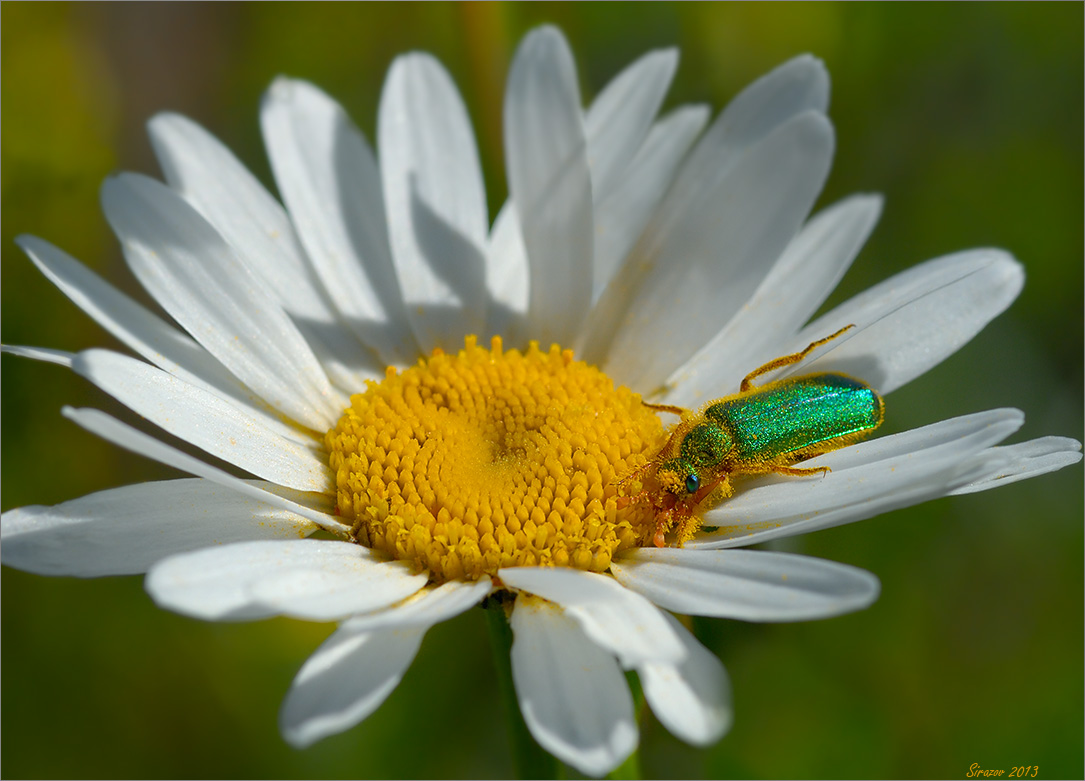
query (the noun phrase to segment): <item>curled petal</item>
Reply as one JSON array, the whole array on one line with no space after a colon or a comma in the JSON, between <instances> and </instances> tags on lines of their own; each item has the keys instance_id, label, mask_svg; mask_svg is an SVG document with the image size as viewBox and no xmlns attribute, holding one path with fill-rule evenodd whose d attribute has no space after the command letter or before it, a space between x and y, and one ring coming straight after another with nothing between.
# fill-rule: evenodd
<instances>
[{"instance_id":1,"label":"curled petal","mask_svg":"<svg viewBox=\"0 0 1085 781\"><path fill-rule=\"evenodd\" d=\"M523 567L500 569L498 575L506 585L537 595L561 605L567 615L577 620L585 634L600 646L617 655L625 667L630 668L646 661L680 662L684 657L684 647L664 619L662 613L646 599L624 588L608 576L567 568Z\"/></svg>"},{"instance_id":2,"label":"curled petal","mask_svg":"<svg viewBox=\"0 0 1085 781\"><path fill-rule=\"evenodd\" d=\"M425 632L434 624L449 619L474 605L490 590L490 580L484 578L476 583L450 582L434 589L426 589L405 601L380 611L348 620L307 660L293 681L280 713L280 726L286 740L300 749L323 738L350 728L371 714L396 687L415 656Z\"/></svg>"},{"instance_id":3,"label":"curled petal","mask_svg":"<svg viewBox=\"0 0 1085 781\"><path fill-rule=\"evenodd\" d=\"M693 745L706 746L718 740L730 729L733 719L730 681L720 660L693 637L673 616L667 615L667 619L686 647L688 656L681 664L648 663L638 668L638 673L645 697L655 716L676 736Z\"/></svg>"},{"instance_id":4,"label":"curled petal","mask_svg":"<svg viewBox=\"0 0 1085 781\"><path fill-rule=\"evenodd\" d=\"M326 737L346 730L363 720L380 706L398 685L415 656L425 633L425 628L416 626L376 632L357 632L345 626L335 632L305 663L295 678L285 699L279 717L280 730L287 741L297 748L305 748Z\"/></svg>"},{"instance_id":5,"label":"curled petal","mask_svg":"<svg viewBox=\"0 0 1085 781\"><path fill-rule=\"evenodd\" d=\"M543 748L586 775L600 776L614 769L636 748L638 735L633 713L633 702L626 680L613 657L586 637L575 622L556 607L526 594L519 594L510 621L515 636L511 654L513 679L524 720L533 737Z\"/></svg>"}]
</instances>

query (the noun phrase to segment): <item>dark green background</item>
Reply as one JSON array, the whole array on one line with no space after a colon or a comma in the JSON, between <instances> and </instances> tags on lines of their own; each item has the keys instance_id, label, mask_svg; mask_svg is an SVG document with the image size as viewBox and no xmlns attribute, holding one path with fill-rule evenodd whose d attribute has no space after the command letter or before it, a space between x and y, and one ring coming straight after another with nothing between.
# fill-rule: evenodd
<instances>
[{"instance_id":1,"label":"dark green background","mask_svg":"<svg viewBox=\"0 0 1085 781\"><path fill-rule=\"evenodd\" d=\"M1004 246L1026 265L1028 280L1022 297L965 350L888 399L888 428L898 430L979 409L1017 405L1029 418L1018 439L1049 434L1082 437L1083 6L1079 4L727 5L38 4L5 2L2 7L2 339L73 350L114 342L36 273L11 240L24 231L48 238L130 292L136 290L97 206L98 183L118 167L157 174L142 123L159 109L179 110L207 126L268 182L257 122L260 93L278 72L311 79L341 101L372 140L379 90L390 59L408 49L427 49L442 60L459 83L477 127L492 212L505 198L500 135L501 96L509 58L523 32L544 21L560 24L576 53L585 100L630 60L652 47L678 45L683 59L667 103L708 102L718 111L745 84L787 58L807 50L825 59L832 74L838 154L821 204L855 191L883 191L887 209L873 237L830 304L928 257L974 246ZM983 494L940 501L794 541L789 548L866 567L883 580L882 599L866 612L818 623L762 626L720 621L698 622L702 638L721 655L733 678L736 721L733 732L709 750L692 750L649 719L642 729L643 772L657 777L963 777L974 762L987 769L1038 765L1040 778L1083 776L1082 468ZM276 710L295 670L332 627L284 620L237 625L201 623L155 609L137 577L88 581L41 578L3 570L2 770L5 777L501 777L512 772L482 614L477 610L432 630L401 686L364 725L300 753L285 746L276 730ZM54 503L102 488L174 475L91 437L58 415L63 404L115 407L65 369L4 358L3 507Z\"/></svg>"}]
</instances>

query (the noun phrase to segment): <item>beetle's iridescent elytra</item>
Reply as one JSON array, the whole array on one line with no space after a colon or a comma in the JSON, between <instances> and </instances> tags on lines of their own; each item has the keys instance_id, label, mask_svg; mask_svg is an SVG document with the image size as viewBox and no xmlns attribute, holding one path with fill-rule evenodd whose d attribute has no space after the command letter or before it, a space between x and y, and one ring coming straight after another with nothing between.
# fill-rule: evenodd
<instances>
[{"instance_id":1,"label":"beetle's iridescent elytra","mask_svg":"<svg viewBox=\"0 0 1085 781\"><path fill-rule=\"evenodd\" d=\"M862 381L837 373L813 374L779 380L754 388L751 381L763 374L800 361L818 347L854 327L850 325L796 353L781 357L763 365L744 378L738 393L711 402L694 415L679 407L648 404L657 410L683 415L660 452L642 467L619 482L621 487L641 477L641 491L619 498L619 507L635 502L650 502L655 513L654 545L664 547L667 533L672 529L679 544L691 538L700 526L703 507L711 499L719 502L732 494L731 476L772 473L805 476L829 472L829 467L804 468L793 466L801 461L854 443L882 424L885 406L879 394Z\"/></svg>"}]
</instances>

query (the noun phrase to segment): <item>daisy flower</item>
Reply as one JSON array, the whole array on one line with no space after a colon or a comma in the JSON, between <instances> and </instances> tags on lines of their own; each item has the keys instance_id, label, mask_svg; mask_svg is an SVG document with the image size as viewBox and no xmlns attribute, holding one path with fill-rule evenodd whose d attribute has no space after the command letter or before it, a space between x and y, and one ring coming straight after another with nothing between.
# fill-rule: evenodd
<instances>
[{"instance_id":1,"label":"daisy flower","mask_svg":"<svg viewBox=\"0 0 1085 781\"><path fill-rule=\"evenodd\" d=\"M736 481L735 495L704 512L703 530L680 547L654 547L656 514L649 502L621 503L618 482L657 457L669 434L657 405L693 408L734 391L753 368L852 326L764 381L835 370L859 378L884 397L954 353L1014 300L1024 283L1020 263L996 248L958 252L915 266L809 322L854 259L880 214L880 198L858 194L810 216L835 149L825 68L811 56L796 57L749 86L714 121L701 105L657 115L677 65L676 51L652 51L619 73L585 110L570 49L557 29L529 33L514 56L505 95L504 134L509 200L490 220L475 140L462 100L444 68L427 54L411 53L394 61L382 90L375 151L334 101L310 83L279 78L265 96L260 122L282 204L205 130L177 114L156 115L149 130L166 182L124 173L104 183L101 202L132 273L175 323L162 319L44 240L24 235L18 242L44 275L135 354L5 346L4 351L67 366L167 433L248 475L241 478L96 410L65 408L67 418L106 439L193 476L103 491L59 505L8 510L1 523L3 563L33 573L85 577L146 573L146 589L159 606L216 622L282 616L340 624L300 669L281 707L284 738L300 748L361 722L395 689L430 627L482 603L511 644L511 679L524 723L539 746L585 774L600 775L617 768L637 747L636 695L673 734L695 745L714 742L733 718L726 671L673 613L766 622L823 618L867 607L879 594L877 578L853 567L800 555L738 548L850 522L936 497L981 491L1080 461L1080 443L1056 436L1004 446L1024 420L1017 409L988 410L834 450L802 464L832 470L818 476L770 475Z\"/></svg>"}]
</instances>

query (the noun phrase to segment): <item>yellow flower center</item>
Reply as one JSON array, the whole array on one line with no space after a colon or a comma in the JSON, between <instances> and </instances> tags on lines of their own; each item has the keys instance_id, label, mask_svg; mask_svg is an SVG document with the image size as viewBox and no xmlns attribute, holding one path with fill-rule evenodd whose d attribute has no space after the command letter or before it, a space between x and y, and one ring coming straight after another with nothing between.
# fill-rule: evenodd
<instances>
[{"instance_id":1,"label":"yellow flower center","mask_svg":"<svg viewBox=\"0 0 1085 781\"><path fill-rule=\"evenodd\" d=\"M615 386L605 374L555 346L543 353L533 341L526 352L504 350L497 336L488 350L478 346L473 335L455 356L438 351L402 373L390 366L385 379L351 398L351 405L326 437L337 488L337 511L353 523L352 534L356 542L426 568L436 581L479 577L509 566L556 565L604 572L616 551L649 543L655 526L651 508L640 502L618 509L616 482L661 449L665 439L659 418L630 389Z\"/></svg>"}]
</instances>

